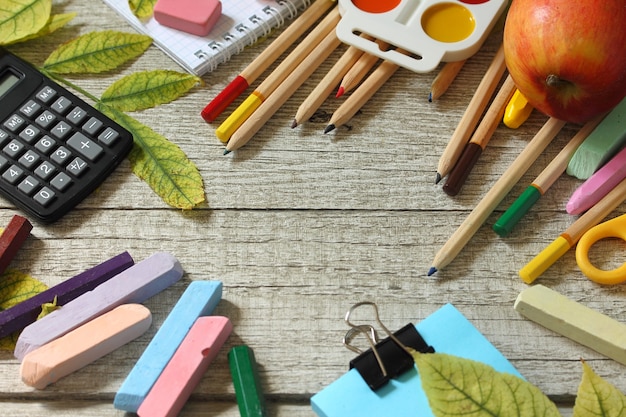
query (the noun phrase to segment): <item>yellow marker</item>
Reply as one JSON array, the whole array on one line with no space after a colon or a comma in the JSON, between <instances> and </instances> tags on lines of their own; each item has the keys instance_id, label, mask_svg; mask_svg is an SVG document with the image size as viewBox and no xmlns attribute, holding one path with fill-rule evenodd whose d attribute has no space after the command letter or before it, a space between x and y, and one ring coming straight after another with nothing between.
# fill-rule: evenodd
<instances>
[{"instance_id":1,"label":"yellow marker","mask_svg":"<svg viewBox=\"0 0 626 417\"><path fill-rule=\"evenodd\" d=\"M219 127L215 131L217 138L223 142L227 142L233 134L261 104L265 99L256 91L249 95L247 99L239 105Z\"/></svg>"},{"instance_id":2,"label":"yellow marker","mask_svg":"<svg viewBox=\"0 0 626 417\"><path fill-rule=\"evenodd\" d=\"M519 275L522 280L528 284L532 283L535 280L553 264L567 252L572 246L567 238L561 235L537 255L519 271Z\"/></svg>"},{"instance_id":3,"label":"yellow marker","mask_svg":"<svg viewBox=\"0 0 626 417\"><path fill-rule=\"evenodd\" d=\"M510 128L515 129L522 125L528 118L533 110L533 106L530 105L524 95L517 89L516 90L508 104L505 110L503 121L506 126Z\"/></svg>"}]
</instances>

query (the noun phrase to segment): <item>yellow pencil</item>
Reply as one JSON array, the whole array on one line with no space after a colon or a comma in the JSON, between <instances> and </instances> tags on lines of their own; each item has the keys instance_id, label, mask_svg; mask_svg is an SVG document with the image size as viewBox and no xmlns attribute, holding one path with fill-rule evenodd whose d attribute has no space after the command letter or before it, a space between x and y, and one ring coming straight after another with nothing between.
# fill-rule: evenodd
<instances>
[{"instance_id":1,"label":"yellow pencil","mask_svg":"<svg viewBox=\"0 0 626 417\"><path fill-rule=\"evenodd\" d=\"M436 100L444 94L457 76L467 60L462 60L460 61L450 62L446 63L435 77L432 82L428 100L431 102Z\"/></svg>"},{"instance_id":2,"label":"yellow pencil","mask_svg":"<svg viewBox=\"0 0 626 417\"><path fill-rule=\"evenodd\" d=\"M503 49L501 45L482 79L457 127L453 133L439 161L435 183L439 183L440 180L447 175L457 161L465 145L468 141L490 99L498 85L506 69Z\"/></svg>"},{"instance_id":3,"label":"yellow pencil","mask_svg":"<svg viewBox=\"0 0 626 417\"><path fill-rule=\"evenodd\" d=\"M328 33L334 30L340 18L338 7L335 7L309 34L248 97L215 131L216 136L223 142L228 141L231 136L241 125L273 92L287 77L295 67L303 61Z\"/></svg>"},{"instance_id":4,"label":"yellow pencil","mask_svg":"<svg viewBox=\"0 0 626 417\"><path fill-rule=\"evenodd\" d=\"M456 257L503 199L555 137L565 124L562 120L550 118L544 125L493 186L470 213L465 220L437 253L428 272L429 276L448 265Z\"/></svg>"},{"instance_id":5,"label":"yellow pencil","mask_svg":"<svg viewBox=\"0 0 626 417\"><path fill-rule=\"evenodd\" d=\"M232 136L228 142L225 149L224 154L227 154L245 145L288 99L310 76L328 57L341 43L337 37L335 31L331 31L316 47L289 75L278 87L241 126Z\"/></svg>"}]
</instances>

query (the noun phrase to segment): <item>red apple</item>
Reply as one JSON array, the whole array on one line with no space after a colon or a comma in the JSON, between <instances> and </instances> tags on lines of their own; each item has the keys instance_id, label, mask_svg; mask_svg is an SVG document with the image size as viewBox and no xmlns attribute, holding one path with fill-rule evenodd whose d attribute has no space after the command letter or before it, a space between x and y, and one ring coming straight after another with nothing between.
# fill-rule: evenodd
<instances>
[{"instance_id":1,"label":"red apple","mask_svg":"<svg viewBox=\"0 0 626 417\"><path fill-rule=\"evenodd\" d=\"M626 95L626 0L513 0L506 18L503 39L504 50L507 67L518 89L536 109L550 116L573 123L584 123L595 116L614 108Z\"/></svg>"}]
</instances>

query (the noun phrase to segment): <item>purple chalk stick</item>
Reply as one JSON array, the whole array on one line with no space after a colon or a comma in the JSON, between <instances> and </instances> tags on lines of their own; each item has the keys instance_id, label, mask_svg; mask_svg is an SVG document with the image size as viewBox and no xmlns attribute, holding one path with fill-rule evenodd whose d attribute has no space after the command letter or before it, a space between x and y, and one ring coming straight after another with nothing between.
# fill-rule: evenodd
<instances>
[{"instance_id":1,"label":"purple chalk stick","mask_svg":"<svg viewBox=\"0 0 626 417\"><path fill-rule=\"evenodd\" d=\"M135 264L129 252L124 252L116 256L38 294L12 307L0 312L0 337L4 337L21 330L36 320L41 311L41 306L45 303L52 303L57 296L57 305L61 306L76 298L84 293L92 290L102 283Z\"/></svg>"}]
</instances>

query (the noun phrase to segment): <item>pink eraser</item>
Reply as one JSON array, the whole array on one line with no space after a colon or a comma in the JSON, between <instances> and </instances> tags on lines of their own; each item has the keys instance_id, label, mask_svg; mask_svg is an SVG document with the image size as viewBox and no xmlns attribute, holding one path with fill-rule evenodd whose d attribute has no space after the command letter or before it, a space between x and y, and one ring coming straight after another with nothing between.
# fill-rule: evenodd
<instances>
[{"instance_id":1,"label":"pink eraser","mask_svg":"<svg viewBox=\"0 0 626 417\"><path fill-rule=\"evenodd\" d=\"M43 389L48 385L86 366L140 336L150 327L152 320L151 312L145 307L139 304L126 304L118 307L100 316L57 339L27 354L24 358L20 367L21 377L24 383L38 389Z\"/></svg>"},{"instance_id":2,"label":"pink eraser","mask_svg":"<svg viewBox=\"0 0 626 417\"><path fill-rule=\"evenodd\" d=\"M217 0L158 0L154 7L154 17L156 21L163 25L179 30L199 36L206 36L211 30L221 15L222 11L221 1Z\"/></svg>"},{"instance_id":3,"label":"pink eraser","mask_svg":"<svg viewBox=\"0 0 626 417\"><path fill-rule=\"evenodd\" d=\"M184 405L224 343L232 331L232 325L228 318L219 316L205 316L197 319L138 409L137 414L141 417L177 417Z\"/></svg>"}]
</instances>

